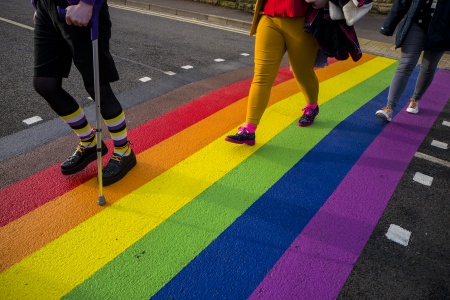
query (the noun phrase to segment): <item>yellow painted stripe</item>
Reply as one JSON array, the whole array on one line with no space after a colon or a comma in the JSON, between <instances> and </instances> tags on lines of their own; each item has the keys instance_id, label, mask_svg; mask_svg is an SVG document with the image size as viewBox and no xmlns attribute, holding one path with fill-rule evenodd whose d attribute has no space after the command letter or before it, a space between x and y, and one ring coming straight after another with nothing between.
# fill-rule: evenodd
<instances>
[{"instance_id":1,"label":"yellow painted stripe","mask_svg":"<svg viewBox=\"0 0 450 300\"><path fill-rule=\"evenodd\" d=\"M61 297L82 282L144 235L157 226L261 147L265 143L298 118L298 111L292 107L302 108L304 98L298 93L274 105L267 110L259 127L258 144L253 147L245 147L224 142L222 137L208 145L188 158L99 213L0 274L0 294L13 299L31 299L41 298L43 294L48 299ZM378 58L331 79L321 84L320 103L324 103L368 78L392 64L393 60Z\"/></svg>"}]
</instances>

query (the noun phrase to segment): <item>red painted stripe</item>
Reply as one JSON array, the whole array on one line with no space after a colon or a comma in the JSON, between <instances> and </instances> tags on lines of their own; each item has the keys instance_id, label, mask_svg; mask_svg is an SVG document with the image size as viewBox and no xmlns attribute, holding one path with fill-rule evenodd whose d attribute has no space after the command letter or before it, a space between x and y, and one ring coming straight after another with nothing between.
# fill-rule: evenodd
<instances>
[{"instance_id":1,"label":"red painted stripe","mask_svg":"<svg viewBox=\"0 0 450 300\"><path fill-rule=\"evenodd\" d=\"M133 149L137 154L147 149L212 114L248 95L251 78L220 88L140 126L129 131L129 139L134 141ZM96 165L91 165L84 171L66 178L60 173L59 165L55 165L1 190L0 191L0 212L0 226L4 226L10 222L65 193L96 176ZM275 85L293 78L288 67L280 70ZM112 145L110 140L107 145Z\"/></svg>"}]
</instances>

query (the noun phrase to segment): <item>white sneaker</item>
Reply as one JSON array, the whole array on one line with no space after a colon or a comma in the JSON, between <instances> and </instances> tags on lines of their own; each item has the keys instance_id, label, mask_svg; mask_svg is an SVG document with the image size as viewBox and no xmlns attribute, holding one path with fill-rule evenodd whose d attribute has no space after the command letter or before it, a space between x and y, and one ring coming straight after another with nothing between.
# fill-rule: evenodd
<instances>
[{"instance_id":1,"label":"white sneaker","mask_svg":"<svg viewBox=\"0 0 450 300\"><path fill-rule=\"evenodd\" d=\"M414 100L416 99L411 98L410 101L408 108L406 110L408 113L417 114L419 111L418 101Z\"/></svg>"},{"instance_id":2,"label":"white sneaker","mask_svg":"<svg viewBox=\"0 0 450 300\"><path fill-rule=\"evenodd\" d=\"M390 106L386 106L386 107L377 111L376 112L376 116L381 119L387 121L391 121L392 119L392 115L393 111Z\"/></svg>"}]
</instances>

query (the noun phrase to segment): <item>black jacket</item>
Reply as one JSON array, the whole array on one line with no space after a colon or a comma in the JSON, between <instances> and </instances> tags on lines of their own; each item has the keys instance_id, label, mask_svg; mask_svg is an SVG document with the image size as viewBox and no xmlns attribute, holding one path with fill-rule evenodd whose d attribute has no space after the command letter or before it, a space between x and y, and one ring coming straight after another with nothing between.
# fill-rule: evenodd
<instances>
[{"instance_id":1,"label":"black jacket","mask_svg":"<svg viewBox=\"0 0 450 300\"><path fill-rule=\"evenodd\" d=\"M404 17L406 18L399 28L396 35L396 48L401 47L407 32L411 26L414 15L418 11L425 0L395 0L395 1L380 31L383 35L392 36L397 26ZM427 33L424 46L424 50L429 50L450 51L450 0L438 0L436 8Z\"/></svg>"}]
</instances>

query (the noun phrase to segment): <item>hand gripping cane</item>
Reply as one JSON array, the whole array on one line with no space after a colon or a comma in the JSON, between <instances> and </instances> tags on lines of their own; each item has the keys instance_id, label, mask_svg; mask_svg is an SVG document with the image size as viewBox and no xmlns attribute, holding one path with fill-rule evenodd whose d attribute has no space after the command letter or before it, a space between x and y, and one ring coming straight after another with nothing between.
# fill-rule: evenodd
<instances>
[{"instance_id":1,"label":"hand gripping cane","mask_svg":"<svg viewBox=\"0 0 450 300\"><path fill-rule=\"evenodd\" d=\"M91 19L89 25L91 29L91 36L93 52L93 60L94 82L94 87L96 110L96 132L97 146L98 178L98 204L102 206L106 204L105 198L103 194L102 162L102 151L101 128L100 97L99 65L98 50L99 24L99 16L100 10L105 0L96 0L94 5ZM58 6L58 12L61 17L65 17L66 11ZM68 0L70 5L75 5L79 3L79 0Z\"/></svg>"}]
</instances>

